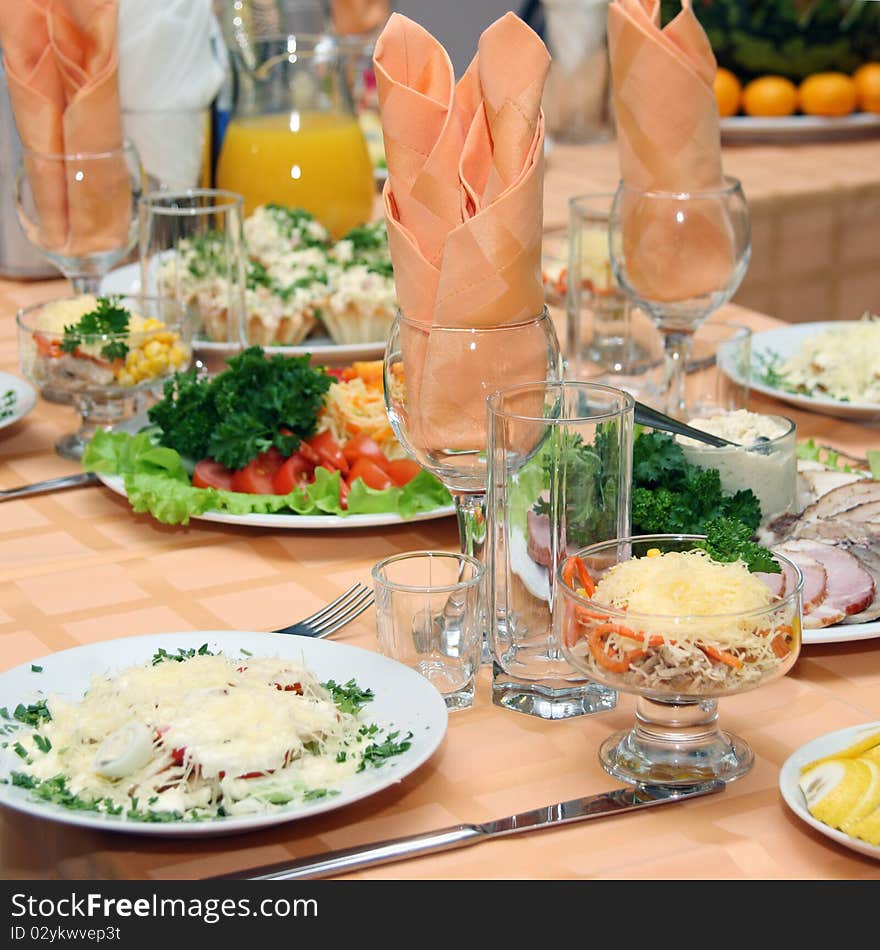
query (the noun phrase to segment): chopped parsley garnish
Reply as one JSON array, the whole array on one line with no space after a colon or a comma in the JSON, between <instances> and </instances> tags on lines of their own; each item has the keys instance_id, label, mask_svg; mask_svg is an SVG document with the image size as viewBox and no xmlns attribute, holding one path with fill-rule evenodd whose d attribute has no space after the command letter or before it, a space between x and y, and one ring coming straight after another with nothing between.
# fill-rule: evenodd
<instances>
[{"instance_id":1,"label":"chopped parsley garnish","mask_svg":"<svg viewBox=\"0 0 880 950\"><path fill-rule=\"evenodd\" d=\"M46 721L50 721L52 718L47 708L45 700L41 700L36 703L26 706L20 703L16 707L13 713L13 717L19 722L27 725L35 727Z\"/></svg>"},{"instance_id":2,"label":"chopped parsley garnish","mask_svg":"<svg viewBox=\"0 0 880 950\"><path fill-rule=\"evenodd\" d=\"M31 670L32 672L39 673L43 672L43 667L39 665L33 664L31 666Z\"/></svg>"},{"instance_id":3,"label":"chopped parsley garnish","mask_svg":"<svg viewBox=\"0 0 880 950\"><path fill-rule=\"evenodd\" d=\"M12 747L15 752L20 758L24 759L28 759L28 754L25 748L21 744L20 742L16 742Z\"/></svg>"},{"instance_id":4,"label":"chopped parsley garnish","mask_svg":"<svg viewBox=\"0 0 880 950\"><path fill-rule=\"evenodd\" d=\"M207 643L201 645L198 649L192 648L188 649L178 648L177 653L170 653L161 647L153 656L151 665L155 666L164 661L169 661L182 662L197 655L215 655L209 649Z\"/></svg>"},{"instance_id":5,"label":"chopped parsley garnish","mask_svg":"<svg viewBox=\"0 0 880 950\"><path fill-rule=\"evenodd\" d=\"M51 741L47 738L35 733L32 738L33 738L34 743L41 752L45 754L51 750L52 746Z\"/></svg>"},{"instance_id":6,"label":"chopped parsley garnish","mask_svg":"<svg viewBox=\"0 0 880 950\"><path fill-rule=\"evenodd\" d=\"M75 324L64 327L63 337L60 346L64 352L75 353L85 338L104 337L128 332L130 312L120 305L118 297L110 297L98 297L95 309L84 314ZM109 361L124 359L129 350L127 343L120 340L107 342L100 350L101 355Z\"/></svg>"},{"instance_id":7,"label":"chopped parsley garnish","mask_svg":"<svg viewBox=\"0 0 880 950\"><path fill-rule=\"evenodd\" d=\"M369 763L375 766L382 764L387 758L401 754L411 747L412 732L408 733L401 741L395 741L400 734L399 730L389 734L382 743L373 743L364 749L361 762L358 767L357 772L363 771Z\"/></svg>"},{"instance_id":8,"label":"chopped parsley garnish","mask_svg":"<svg viewBox=\"0 0 880 950\"><path fill-rule=\"evenodd\" d=\"M0 397L0 420L8 418L12 416L14 412L14 408L17 401L17 396L15 391L11 389L5 391Z\"/></svg>"},{"instance_id":9,"label":"chopped parsley garnish","mask_svg":"<svg viewBox=\"0 0 880 950\"><path fill-rule=\"evenodd\" d=\"M375 694L369 689L361 690L353 678L343 685L337 684L333 679L322 684L331 694L334 703L341 712L348 713L355 715L363 708L366 703L372 701Z\"/></svg>"}]
</instances>

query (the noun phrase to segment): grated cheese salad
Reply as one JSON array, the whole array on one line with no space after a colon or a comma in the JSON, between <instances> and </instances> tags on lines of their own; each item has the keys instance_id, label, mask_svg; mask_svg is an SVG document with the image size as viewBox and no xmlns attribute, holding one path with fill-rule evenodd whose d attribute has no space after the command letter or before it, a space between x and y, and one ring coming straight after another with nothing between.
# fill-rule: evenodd
<instances>
[{"instance_id":1,"label":"grated cheese salad","mask_svg":"<svg viewBox=\"0 0 880 950\"><path fill-rule=\"evenodd\" d=\"M79 703L52 697L32 707L19 706L14 717L25 725L12 746L23 762L11 776L12 784L30 789L36 798L77 810L88 810L144 822L194 821L263 814L335 794L352 775L409 749L411 736L382 730L359 716L374 694L353 683L319 682L306 666L281 657L228 656L209 652L206 645L198 650L156 653L151 662L128 667L111 676L95 676Z\"/></svg>"},{"instance_id":2,"label":"grated cheese salad","mask_svg":"<svg viewBox=\"0 0 880 950\"><path fill-rule=\"evenodd\" d=\"M796 657L800 640L800 619L797 598L779 598L759 574L751 573L743 561L719 562L702 549L679 552L652 550L645 555L616 563L594 581L576 557L571 559L570 583L590 605L567 604L565 643L574 663L601 682L632 691L660 696L718 696L746 690L786 671Z\"/></svg>"}]
</instances>

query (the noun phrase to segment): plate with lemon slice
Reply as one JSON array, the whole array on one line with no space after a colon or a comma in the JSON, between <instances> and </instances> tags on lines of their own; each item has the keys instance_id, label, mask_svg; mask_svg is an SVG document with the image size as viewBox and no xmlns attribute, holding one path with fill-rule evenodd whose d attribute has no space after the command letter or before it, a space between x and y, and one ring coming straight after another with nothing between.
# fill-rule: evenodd
<instances>
[{"instance_id":1,"label":"plate with lemon slice","mask_svg":"<svg viewBox=\"0 0 880 950\"><path fill-rule=\"evenodd\" d=\"M828 733L801 746L783 763L779 780L780 791L786 803L799 818L827 837L855 851L880 860L880 721Z\"/></svg>"}]
</instances>

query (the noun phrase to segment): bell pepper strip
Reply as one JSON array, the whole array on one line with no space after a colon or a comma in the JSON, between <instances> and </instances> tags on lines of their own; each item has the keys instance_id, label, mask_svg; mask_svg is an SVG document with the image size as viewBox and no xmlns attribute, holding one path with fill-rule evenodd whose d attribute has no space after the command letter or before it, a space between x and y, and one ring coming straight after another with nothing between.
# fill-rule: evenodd
<instances>
[{"instance_id":1,"label":"bell pepper strip","mask_svg":"<svg viewBox=\"0 0 880 950\"><path fill-rule=\"evenodd\" d=\"M584 596L591 597L595 592L596 586L594 581L580 557L573 555L568 558L563 566L562 575L563 579L569 586L574 588L574 576L576 572Z\"/></svg>"},{"instance_id":2,"label":"bell pepper strip","mask_svg":"<svg viewBox=\"0 0 880 950\"><path fill-rule=\"evenodd\" d=\"M588 644L592 654L600 666L612 672L622 673L627 671L633 662L647 655L647 650L641 647L626 651L616 658L607 651L607 639L613 632L627 639L645 642L646 636L642 631L637 632L621 624L611 623L600 623L593 628L588 637ZM666 641L663 637L655 635L647 638L647 646L657 646Z\"/></svg>"},{"instance_id":3,"label":"bell pepper strip","mask_svg":"<svg viewBox=\"0 0 880 950\"><path fill-rule=\"evenodd\" d=\"M743 661L729 652L720 650L714 647L703 644L696 644L708 657L714 661L723 663L735 669L740 669L743 665Z\"/></svg>"},{"instance_id":4,"label":"bell pepper strip","mask_svg":"<svg viewBox=\"0 0 880 950\"><path fill-rule=\"evenodd\" d=\"M794 635L792 627L788 625L784 625L776 629L775 635L771 641L771 647L775 655L779 658L783 658L790 653L791 649L790 645Z\"/></svg>"}]
</instances>

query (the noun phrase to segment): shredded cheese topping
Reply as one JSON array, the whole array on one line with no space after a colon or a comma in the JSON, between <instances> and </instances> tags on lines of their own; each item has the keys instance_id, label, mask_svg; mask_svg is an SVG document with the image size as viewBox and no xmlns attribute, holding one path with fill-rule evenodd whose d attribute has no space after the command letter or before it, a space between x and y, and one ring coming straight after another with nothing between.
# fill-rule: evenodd
<instances>
[{"instance_id":1,"label":"shredded cheese topping","mask_svg":"<svg viewBox=\"0 0 880 950\"><path fill-rule=\"evenodd\" d=\"M52 719L36 728L41 752L34 752L22 770L37 780L49 780L63 774L70 792L88 802L98 803L97 811L138 808L184 820L264 812L299 798L324 797L360 767L371 734L354 714L340 710L329 690L304 666L287 659L198 654L188 658L129 667L112 676L94 676L82 701L70 703L55 697L46 702Z\"/></svg>"}]
</instances>

